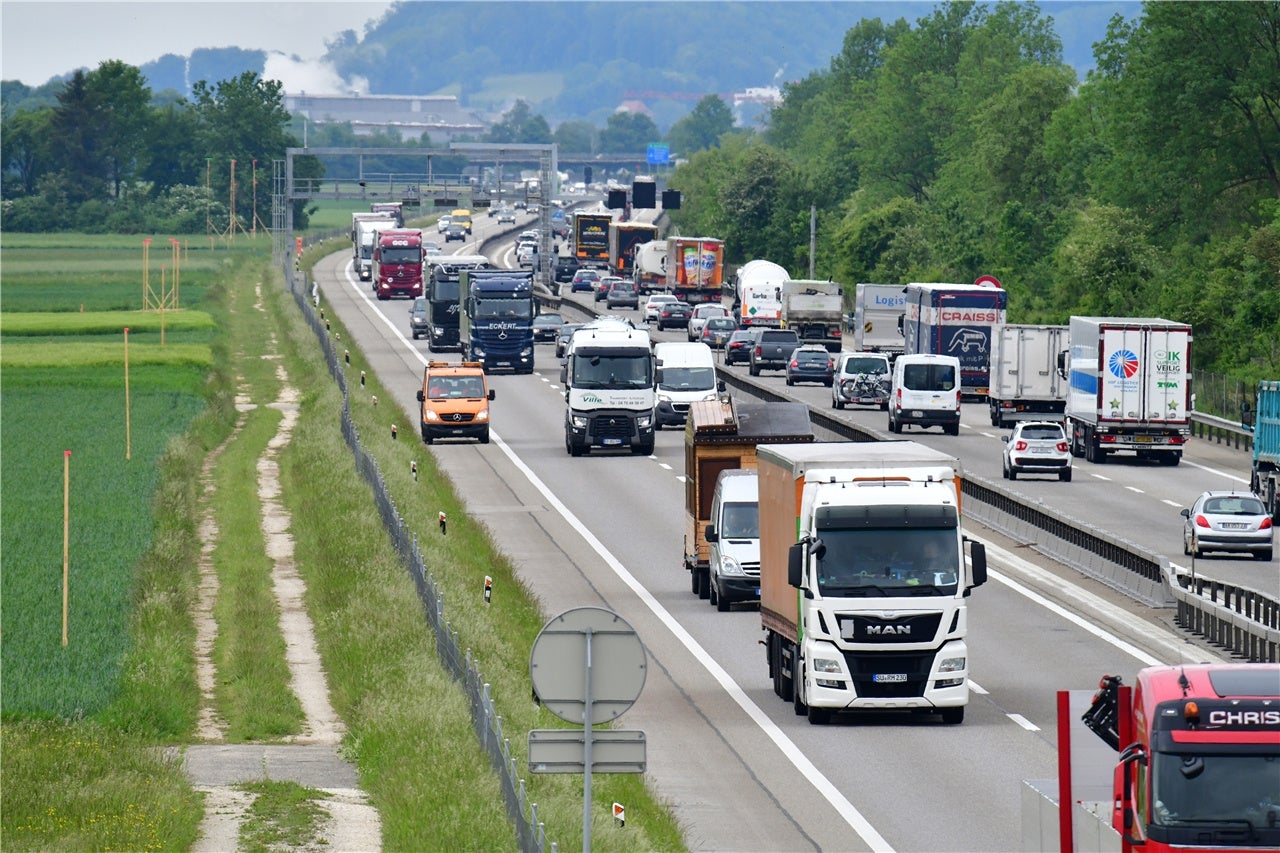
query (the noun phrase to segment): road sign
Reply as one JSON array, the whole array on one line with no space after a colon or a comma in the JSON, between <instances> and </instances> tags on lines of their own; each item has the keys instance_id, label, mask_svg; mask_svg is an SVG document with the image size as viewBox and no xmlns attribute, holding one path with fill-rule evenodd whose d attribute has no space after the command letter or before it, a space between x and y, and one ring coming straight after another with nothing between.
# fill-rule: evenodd
<instances>
[{"instance_id":1,"label":"road sign","mask_svg":"<svg viewBox=\"0 0 1280 853\"><path fill-rule=\"evenodd\" d=\"M529 732L528 745L529 772L541 774L560 773L584 773L586 769L586 729L536 729ZM644 773L646 768L646 737L642 730L592 730L591 769L593 773Z\"/></svg>"},{"instance_id":2,"label":"road sign","mask_svg":"<svg viewBox=\"0 0 1280 853\"><path fill-rule=\"evenodd\" d=\"M975 280L975 285L988 287L1001 288L1002 286L998 279L994 276L990 275L982 275Z\"/></svg>"},{"instance_id":3,"label":"road sign","mask_svg":"<svg viewBox=\"0 0 1280 853\"><path fill-rule=\"evenodd\" d=\"M604 723L617 718L632 705L642 690L646 675L647 660L642 643L629 624L614 612L601 608L583 607L564 611L546 624L535 640L530 659L530 672L535 694L546 708L564 721L584 725ZM588 676L592 720L583 720L588 699Z\"/></svg>"},{"instance_id":4,"label":"road sign","mask_svg":"<svg viewBox=\"0 0 1280 853\"><path fill-rule=\"evenodd\" d=\"M651 143L647 145L647 163L653 165L663 165L670 163L669 150L669 145L660 143Z\"/></svg>"}]
</instances>

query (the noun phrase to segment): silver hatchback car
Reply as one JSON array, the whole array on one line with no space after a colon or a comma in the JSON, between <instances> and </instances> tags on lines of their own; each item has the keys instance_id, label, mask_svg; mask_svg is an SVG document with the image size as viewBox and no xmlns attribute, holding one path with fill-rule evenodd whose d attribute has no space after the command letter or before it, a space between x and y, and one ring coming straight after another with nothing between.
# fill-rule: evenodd
<instances>
[{"instance_id":1,"label":"silver hatchback car","mask_svg":"<svg viewBox=\"0 0 1280 853\"><path fill-rule=\"evenodd\" d=\"M1005 479L1016 480L1019 473L1033 473L1056 474L1061 481L1070 481L1072 477L1071 458L1069 446L1061 424L1053 422L1024 422L1016 425L1012 434L1000 438L1004 443L1002 473Z\"/></svg>"},{"instance_id":2,"label":"silver hatchback car","mask_svg":"<svg viewBox=\"0 0 1280 853\"><path fill-rule=\"evenodd\" d=\"M1274 531L1271 517L1258 497L1248 492L1209 491L1200 495L1191 508L1180 510L1184 518L1183 553L1199 557L1206 551L1248 553L1256 559L1269 562L1273 559L1273 545Z\"/></svg>"}]
</instances>

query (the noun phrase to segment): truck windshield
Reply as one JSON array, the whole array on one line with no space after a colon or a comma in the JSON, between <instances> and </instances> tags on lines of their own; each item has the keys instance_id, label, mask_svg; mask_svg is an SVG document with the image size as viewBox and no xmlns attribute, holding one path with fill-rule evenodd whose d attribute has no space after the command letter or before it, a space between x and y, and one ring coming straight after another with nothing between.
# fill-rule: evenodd
<instances>
[{"instance_id":1,"label":"truck windshield","mask_svg":"<svg viewBox=\"0 0 1280 853\"><path fill-rule=\"evenodd\" d=\"M724 504L721 511L720 528L719 535L721 539L759 539L759 512L758 503L750 502L732 502Z\"/></svg>"},{"instance_id":2,"label":"truck windshield","mask_svg":"<svg viewBox=\"0 0 1280 853\"><path fill-rule=\"evenodd\" d=\"M383 247L381 251L381 264L392 265L413 264L421 262L421 249L417 247Z\"/></svg>"},{"instance_id":3,"label":"truck windshield","mask_svg":"<svg viewBox=\"0 0 1280 853\"><path fill-rule=\"evenodd\" d=\"M460 298L460 284L458 280L434 280L431 284L431 299L438 302L442 301L457 302Z\"/></svg>"},{"instance_id":4,"label":"truck windshield","mask_svg":"<svg viewBox=\"0 0 1280 853\"><path fill-rule=\"evenodd\" d=\"M532 318L532 303L528 298L518 299L491 299L488 298L476 301L473 317L480 319L510 319L527 320Z\"/></svg>"},{"instance_id":5,"label":"truck windshield","mask_svg":"<svg viewBox=\"0 0 1280 853\"><path fill-rule=\"evenodd\" d=\"M713 367L698 367L686 368L672 367L659 370L659 388L674 391L686 391L709 390L715 387L715 372Z\"/></svg>"},{"instance_id":6,"label":"truck windshield","mask_svg":"<svg viewBox=\"0 0 1280 853\"><path fill-rule=\"evenodd\" d=\"M954 529L828 529L819 531L822 555L817 561L818 586L824 595L883 595L892 596L937 594L953 595L957 588L957 567L960 560L958 538Z\"/></svg>"},{"instance_id":7,"label":"truck windshield","mask_svg":"<svg viewBox=\"0 0 1280 853\"><path fill-rule=\"evenodd\" d=\"M1280 755L1272 751L1268 754L1184 754L1161 752L1155 754L1152 761L1151 822L1153 826L1176 827L1194 827L1201 832L1213 824L1243 827L1246 820L1254 829L1267 828L1274 830L1280 823Z\"/></svg>"},{"instance_id":8,"label":"truck windshield","mask_svg":"<svg viewBox=\"0 0 1280 853\"><path fill-rule=\"evenodd\" d=\"M619 355L585 353L575 357L572 380L573 387L581 389L630 389L651 387L653 382L650 372L650 359L647 353Z\"/></svg>"}]
</instances>

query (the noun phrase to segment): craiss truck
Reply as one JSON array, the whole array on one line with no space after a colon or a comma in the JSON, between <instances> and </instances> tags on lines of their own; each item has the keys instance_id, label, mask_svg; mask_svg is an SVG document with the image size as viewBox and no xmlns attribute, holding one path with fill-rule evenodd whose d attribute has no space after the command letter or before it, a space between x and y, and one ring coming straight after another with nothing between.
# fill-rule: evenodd
<instances>
[{"instance_id":1,"label":"craiss truck","mask_svg":"<svg viewBox=\"0 0 1280 853\"><path fill-rule=\"evenodd\" d=\"M1259 382L1256 398L1256 407L1254 415L1254 451L1250 489L1261 498L1274 520L1280 521L1280 381L1270 380Z\"/></svg>"},{"instance_id":2,"label":"craiss truck","mask_svg":"<svg viewBox=\"0 0 1280 853\"><path fill-rule=\"evenodd\" d=\"M719 473L730 470L756 469L757 445L765 443L811 443L814 439L808 408L804 403L742 401L726 395L714 400L691 404L685 427L685 500L684 569L690 573L692 593L724 610L731 599L754 600L759 597L759 555L753 565L719 566L713 584L710 569L710 547L705 535L707 525L712 523L711 513L714 491Z\"/></svg>"},{"instance_id":3,"label":"craiss truck","mask_svg":"<svg viewBox=\"0 0 1280 853\"><path fill-rule=\"evenodd\" d=\"M1133 687L1125 687L1118 676L1104 676L1082 722L1118 753L1110 801L1103 806L1125 848L1160 853L1171 851L1251 851L1280 849L1280 665L1269 663L1157 665L1139 671Z\"/></svg>"},{"instance_id":4,"label":"craiss truck","mask_svg":"<svg viewBox=\"0 0 1280 853\"><path fill-rule=\"evenodd\" d=\"M1006 427L1019 420L1062 420L1065 407L1066 382L1056 368L1057 354L1068 348L1068 326L1000 324L992 328L988 406L992 426Z\"/></svg>"},{"instance_id":5,"label":"craiss truck","mask_svg":"<svg viewBox=\"0 0 1280 853\"><path fill-rule=\"evenodd\" d=\"M971 569L966 571L960 511L962 474L959 459L913 441L766 445L757 447L761 549L761 615L769 673L776 694L815 724L825 723L839 711L886 710L939 714L945 724L961 723L968 703L967 596L987 579L985 548L979 543L969 543Z\"/></svg>"},{"instance_id":6,"label":"craiss truck","mask_svg":"<svg viewBox=\"0 0 1280 853\"><path fill-rule=\"evenodd\" d=\"M1103 464L1111 453L1121 451L1135 452L1139 458L1177 466L1189 431L1191 326L1157 318L1072 317L1069 324L1070 349L1059 354L1057 368L1068 382L1065 423L1073 455Z\"/></svg>"},{"instance_id":7,"label":"craiss truck","mask_svg":"<svg viewBox=\"0 0 1280 853\"><path fill-rule=\"evenodd\" d=\"M989 359L992 328L1006 321L1007 292L1000 288L967 284L929 283L910 283L905 290L905 305L903 322L904 354L925 354L953 356L959 360L961 367L961 391L964 396L986 399L989 388Z\"/></svg>"}]
</instances>

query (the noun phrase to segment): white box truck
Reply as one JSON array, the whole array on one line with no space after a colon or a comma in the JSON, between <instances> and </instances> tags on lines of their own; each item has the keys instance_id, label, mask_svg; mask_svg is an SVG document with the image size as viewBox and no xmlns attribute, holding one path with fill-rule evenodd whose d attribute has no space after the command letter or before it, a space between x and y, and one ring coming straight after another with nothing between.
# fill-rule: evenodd
<instances>
[{"instance_id":1,"label":"white box truck","mask_svg":"<svg viewBox=\"0 0 1280 853\"><path fill-rule=\"evenodd\" d=\"M1066 402L1066 382L1056 368L1058 353L1068 348L1068 327L1059 325L998 324L992 328L988 401L991 425L1004 428L1019 420L1062 420Z\"/></svg>"},{"instance_id":2,"label":"white box truck","mask_svg":"<svg viewBox=\"0 0 1280 853\"><path fill-rule=\"evenodd\" d=\"M1058 370L1068 383L1064 420L1073 455L1102 464L1112 452L1133 452L1140 458L1177 466L1190 431L1189 418L1191 377L1190 354L1192 327L1160 318L1123 318L1071 316L1069 324L1070 348L1058 354Z\"/></svg>"},{"instance_id":3,"label":"white box truck","mask_svg":"<svg viewBox=\"0 0 1280 853\"><path fill-rule=\"evenodd\" d=\"M654 416L656 401L655 361L648 332L615 320L596 320L575 331L570 342L561 378L566 390L565 440L566 452L575 457L590 453L593 448L630 449L633 454L647 455L653 452L655 443Z\"/></svg>"},{"instance_id":4,"label":"white box truck","mask_svg":"<svg viewBox=\"0 0 1280 853\"><path fill-rule=\"evenodd\" d=\"M881 352L889 355L891 359L903 352L903 340L902 321L907 301L902 285L859 283L855 287L854 317L851 330L853 334L853 350L860 352Z\"/></svg>"},{"instance_id":5,"label":"white box truck","mask_svg":"<svg viewBox=\"0 0 1280 853\"><path fill-rule=\"evenodd\" d=\"M961 532L961 467L959 459L913 441L760 445L757 450L761 552L761 613L769 671L775 692L814 724L826 723L834 712L869 710L940 714L945 724L961 723L968 700L967 595L986 580L985 548L979 543L968 543ZM967 542L972 564L967 571L963 554Z\"/></svg>"}]
</instances>

